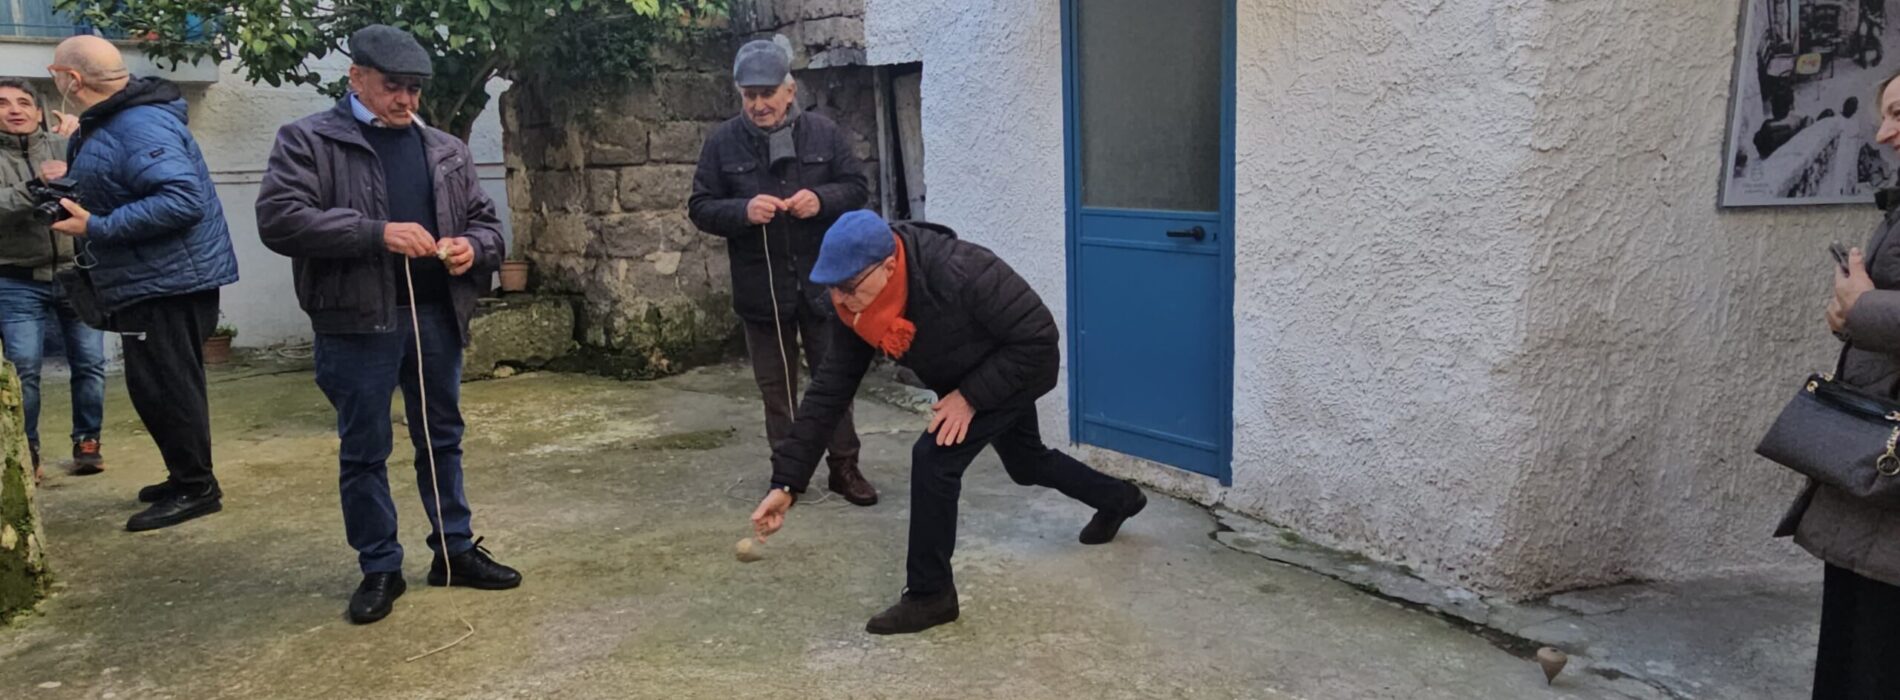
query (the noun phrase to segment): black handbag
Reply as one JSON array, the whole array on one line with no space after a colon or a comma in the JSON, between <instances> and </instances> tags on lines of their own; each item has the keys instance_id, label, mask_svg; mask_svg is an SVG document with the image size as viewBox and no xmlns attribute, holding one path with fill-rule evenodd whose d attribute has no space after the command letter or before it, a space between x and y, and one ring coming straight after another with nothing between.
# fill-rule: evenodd
<instances>
[{"instance_id":1,"label":"black handbag","mask_svg":"<svg viewBox=\"0 0 1900 700\"><path fill-rule=\"evenodd\" d=\"M82 251L75 259L73 267L57 271L54 276L56 290L82 323L102 331L114 331L111 315L105 312L89 270L96 262L87 263L90 253L81 241Z\"/></svg>"},{"instance_id":2,"label":"black handbag","mask_svg":"<svg viewBox=\"0 0 1900 700\"><path fill-rule=\"evenodd\" d=\"M1900 507L1900 402L1892 394L1882 397L1850 387L1839 381L1848 350L1844 347L1835 373L1812 375L1783 410L1755 450L1758 454L1863 501L1890 507Z\"/></svg>"}]
</instances>

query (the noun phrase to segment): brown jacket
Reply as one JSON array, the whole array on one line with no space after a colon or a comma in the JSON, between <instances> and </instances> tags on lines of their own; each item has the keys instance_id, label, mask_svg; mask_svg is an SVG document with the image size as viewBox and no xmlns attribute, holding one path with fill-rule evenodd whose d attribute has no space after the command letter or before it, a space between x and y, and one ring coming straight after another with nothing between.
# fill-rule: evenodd
<instances>
[{"instance_id":1,"label":"brown jacket","mask_svg":"<svg viewBox=\"0 0 1900 700\"><path fill-rule=\"evenodd\" d=\"M1900 510L1888 509L1855 500L1836 489L1810 482L1795 502L1777 532L1777 536L1793 535L1797 544L1828 563L1889 584L1900 585ZM1865 249L1868 271L1877 288L1861 297L1848 315L1845 331L1851 342L1839 380L1870 393L1891 395L1900 390L1900 208L1888 212Z\"/></svg>"}]
</instances>

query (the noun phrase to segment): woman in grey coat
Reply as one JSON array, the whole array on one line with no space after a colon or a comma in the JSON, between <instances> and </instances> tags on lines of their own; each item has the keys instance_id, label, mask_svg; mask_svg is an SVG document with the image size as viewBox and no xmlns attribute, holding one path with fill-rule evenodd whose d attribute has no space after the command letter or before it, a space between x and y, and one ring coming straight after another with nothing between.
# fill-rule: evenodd
<instances>
[{"instance_id":1,"label":"woman in grey coat","mask_svg":"<svg viewBox=\"0 0 1900 700\"><path fill-rule=\"evenodd\" d=\"M1817 700L1867 700L1900 698L1900 606L1900 512L1856 500L1839 490L1810 482L1786 517L1777 535L1793 535L1797 544L1825 562L1824 600L1813 697ZM1828 302L1826 318L1830 328L1848 343L1840 380L1861 390L1887 396L1900 395L1900 206L1894 206L1894 189L1879 197L1886 214L1865 251L1852 249L1846 271L1836 270L1833 298ZM1900 152L1900 74L1880 84L1880 125L1876 141Z\"/></svg>"}]
</instances>

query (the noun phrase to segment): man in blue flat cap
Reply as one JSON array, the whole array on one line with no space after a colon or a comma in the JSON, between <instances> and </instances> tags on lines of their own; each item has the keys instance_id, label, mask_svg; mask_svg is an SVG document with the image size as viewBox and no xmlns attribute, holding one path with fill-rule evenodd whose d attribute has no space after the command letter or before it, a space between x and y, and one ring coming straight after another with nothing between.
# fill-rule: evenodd
<instances>
[{"instance_id":1,"label":"man in blue flat cap","mask_svg":"<svg viewBox=\"0 0 1900 700\"><path fill-rule=\"evenodd\" d=\"M1056 386L1060 362L1059 333L1051 313L1028 283L988 249L958 239L948 227L922 222L887 223L873 212L855 211L845 214L827 231L810 281L827 289L840 319L832 325L831 349L806 393L790 436L773 447L773 487L751 517L760 540L780 530L789 509L806 488L825 441L852 400L873 359L881 353L913 371L940 396L927 432L913 447L907 586L898 603L869 620L866 630L874 634L913 634L957 619L960 611L950 567L962 474L985 446L994 447L1010 477L1019 484L1050 487L1098 511L1078 537L1084 545L1112 542L1124 521L1143 510L1147 499L1135 485L1100 473L1073 458L1046 446L1040 438L1036 400Z\"/></svg>"},{"instance_id":2,"label":"man in blue flat cap","mask_svg":"<svg viewBox=\"0 0 1900 700\"><path fill-rule=\"evenodd\" d=\"M846 131L822 114L801 112L797 101L798 83L790 72L790 56L772 41L758 40L743 45L734 60L733 79L743 101L743 112L709 133L697 166L689 203L689 217L700 230L726 239L733 289L733 307L743 322L750 361L765 406L767 436L774 443L788 436L797 407L794 400L801 346L809 367L816 369L828 352L826 326L829 314L822 290L806 283L826 228L843 213L863 207L868 198L868 182ZM879 495L859 469L860 442L848 407L826 444L830 474L827 487L855 505L874 506Z\"/></svg>"}]
</instances>

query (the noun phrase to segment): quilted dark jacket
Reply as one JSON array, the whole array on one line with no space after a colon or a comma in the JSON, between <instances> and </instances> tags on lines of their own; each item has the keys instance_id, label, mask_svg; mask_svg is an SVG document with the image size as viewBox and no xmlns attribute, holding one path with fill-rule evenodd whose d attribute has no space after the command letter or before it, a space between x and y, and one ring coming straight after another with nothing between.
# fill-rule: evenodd
<instances>
[{"instance_id":1,"label":"quilted dark jacket","mask_svg":"<svg viewBox=\"0 0 1900 700\"><path fill-rule=\"evenodd\" d=\"M144 300L216 289L238 281L238 267L222 206L201 151L188 130L186 104L177 87L161 79L143 78L132 81L123 91L81 114L79 135L70 142L70 177L78 183L82 204L92 212L83 245L98 262L90 271L102 304L109 313Z\"/></svg>"},{"instance_id":2,"label":"quilted dark jacket","mask_svg":"<svg viewBox=\"0 0 1900 700\"><path fill-rule=\"evenodd\" d=\"M995 254L981 246L959 240L950 228L925 222L897 222L892 225L907 253L909 302L904 316L918 327L911 349L896 363L913 370L926 385L942 396L958 390L978 412L1032 403L1056 387L1060 363L1060 335L1052 314L1031 286ZM831 322L832 346L800 405L792 435L773 447L774 484L803 492L838 421L854 397L877 352L844 323Z\"/></svg>"}]
</instances>

